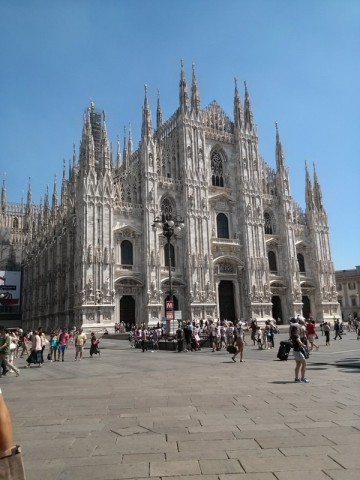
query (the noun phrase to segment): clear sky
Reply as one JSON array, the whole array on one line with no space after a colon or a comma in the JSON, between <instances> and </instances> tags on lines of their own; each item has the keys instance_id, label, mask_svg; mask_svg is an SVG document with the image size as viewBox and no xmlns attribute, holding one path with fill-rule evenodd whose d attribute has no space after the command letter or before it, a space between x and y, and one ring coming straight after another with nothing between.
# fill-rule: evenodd
<instances>
[{"instance_id":1,"label":"clear sky","mask_svg":"<svg viewBox=\"0 0 360 480\"><path fill-rule=\"evenodd\" d=\"M68 162L72 156L73 143L78 148L81 136L83 113L93 98L98 109L105 110L109 137L115 148L118 134L122 145L123 128L131 122L135 147L139 140L144 89L147 83L154 124L156 109L157 88L160 92L164 121L177 109L180 61L183 57L188 84L191 80L191 64L195 63L202 108L215 99L229 116L233 116L234 76L240 85L247 82L258 132L261 155L271 166L275 167L275 120L278 124L290 177L292 196L304 208L305 175L303 162L315 163L329 219L333 260L336 269L353 268L360 263L360 149L359 144L360 78L360 2L356 0L121 0L0 0L0 43L1 47L0 90L2 121L0 131L0 175L6 174L7 199L11 202L21 202L22 193L26 194L30 176L34 202L38 203L48 184L52 194L55 173L61 183L63 159Z\"/></svg>"}]
</instances>

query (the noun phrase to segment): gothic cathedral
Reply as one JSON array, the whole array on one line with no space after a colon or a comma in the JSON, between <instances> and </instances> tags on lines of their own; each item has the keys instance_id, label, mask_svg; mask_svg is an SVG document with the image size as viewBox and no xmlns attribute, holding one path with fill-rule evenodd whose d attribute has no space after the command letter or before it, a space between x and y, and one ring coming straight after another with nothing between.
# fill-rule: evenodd
<instances>
[{"instance_id":1,"label":"gothic cathedral","mask_svg":"<svg viewBox=\"0 0 360 480\"><path fill-rule=\"evenodd\" d=\"M163 123L159 96L154 130L146 90L142 114L141 139L137 150L133 149L131 130L125 135L122 154L118 140L115 162L107 133L105 114L98 111L92 101L84 116L82 136L78 156L74 149L72 164L67 175L65 165L59 198L56 181L51 199L48 191L40 205L33 204L29 187L28 201L14 211L7 208L5 187L3 183L1 202L1 223L14 226L14 220L26 240L21 242L22 286L22 322L25 327L42 325L46 328L75 325L94 330L113 329L115 323L156 323L165 317L165 302L169 294L169 266L171 273L174 307L183 320L217 319L242 320L275 318L283 323L296 314L311 315L317 320L333 318L339 308L330 249L328 221L316 172L311 179L306 165L305 213L293 200L279 132L276 126L276 170L268 166L259 154L258 139L246 83L243 106L235 81L233 120L229 118L215 101L202 109L194 67L189 95L183 65L181 65L178 110ZM185 227L175 233L168 244L161 230L154 228L154 218L170 218L180 215Z\"/></svg>"}]
</instances>

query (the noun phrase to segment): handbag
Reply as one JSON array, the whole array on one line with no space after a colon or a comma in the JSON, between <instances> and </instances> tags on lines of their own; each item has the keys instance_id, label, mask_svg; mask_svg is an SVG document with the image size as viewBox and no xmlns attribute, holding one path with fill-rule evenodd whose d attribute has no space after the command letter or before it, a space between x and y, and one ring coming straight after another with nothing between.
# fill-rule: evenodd
<instances>
[{"instance_id":1,"label":"handbag","mask_svg":"<svg viewBox=\"0 0 360 480\"><path fill-rule=\"evenodd\" d=\"M305 359L308 359L310 355L309 350L308 351L307 347L302 347L301 346L300 351L303 355Z\"/></svg>"},{"instance_id":2,"label":"handbag","mask_svg":"<svg viewBox=\"0 0 360 480\"><path fill-rule=\"evenodd\" d=\"M235 354L237 352L237 348L233 345L229 345L228 347L227 345L227 352L231 354Z\"/></svg>"},{"instance_id":3,"label":"handbag","mask_svg":"<svg viewBox=\"0 0 360 480\"><path fill-rule=\"evenodd\" d=\"M16 350L17 346L17 344L13 342L11 342L10 345L10 350Z\"/></svg>"},{"instance_id":4,"label":"handbag","mask_svg":"<svg viewBox=\"0 0 360 480\"><path fill-rule=\"evenodd\" d=\"M5 455L0 457L0 480L25 480L25 475L24 468L21 451L20 447L14 447L9 451L5 452Z\"/></svg>"}]
</instances>

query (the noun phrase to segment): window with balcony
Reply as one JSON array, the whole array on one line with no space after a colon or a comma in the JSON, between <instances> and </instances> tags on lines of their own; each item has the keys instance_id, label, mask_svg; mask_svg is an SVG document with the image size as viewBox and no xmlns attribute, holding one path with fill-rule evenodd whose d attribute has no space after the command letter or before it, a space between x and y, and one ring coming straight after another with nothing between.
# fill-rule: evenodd
<instances>
[{"instance_id":1,"label":"window with balcony","mask_svg":"<svg viewBox=\"0 0 360 480\"><path fill-rule=\"evenodd\" d=\"M299 253L297 255L297 259L299 267L299 269L300 273L304 273L306 272L305 267L305 263L303 254Z\"/></svg>"},{"instance_id":2,"label":"window with balcony","mask_svg":"<svg viewBox=\"0 0 360 480\"><path fill-rule=\"evenodd\" d=\"M269 251L268 254L269 268L271 272L277 272L277 266L276 255L274 251Z\"/></svg>"},{"instance_id":3,"label":"window with balcony","mask_svg":"<svg viewBox=\"0 0 360 480\"><path fill-rule=\"evenodd\" d=\"M224 187L223 166L223 164L222 159L220 155L217 151L213 151L211 158L212 183L212 185L217 186Z\"/></svg>"},{"instance_id":4,"label":"window with balcony","mask_svg":"<svg viewBox=\"0 0 360 480\"><path fill-rule=\"evenodd\" d=\"M123 240L121 244L121 264L124 266L132 266L133 264L133 246L131 242L127 240Z\"/></svg>"},{"instance_id":5,"label":"window with balcony","mask_svg":"<svg viewBox=\"0 0 360 480\"><path fill-rule=\"evenodd\" d=\"M273 217L270 213L266 212L264 214L264 226L265 234L275 234L276 232L276 228L275 221Z\"/></svg>"},{"instance_id":6,"label":"window with balcony","mask_svg":"<svg viewBox=\"0 0 360 480\"><path fill-rule=\"evenodd\" d=\"M229 239L229 230L228 219L226 215L220 212L217 216L217 237L220 238Z\"/></svg>"}]
</instances>

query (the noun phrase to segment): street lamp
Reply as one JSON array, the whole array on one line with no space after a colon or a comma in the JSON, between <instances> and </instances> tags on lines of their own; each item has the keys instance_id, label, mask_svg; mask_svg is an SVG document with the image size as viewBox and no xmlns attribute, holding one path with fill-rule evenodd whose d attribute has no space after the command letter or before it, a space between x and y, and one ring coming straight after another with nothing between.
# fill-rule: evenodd
<instances>
[{"instance_id":1,"label":"street lamp","mask_svg":"<svg viewBox=\"0 0 360 480\"><path fill-rule=\"evenodd\" d=\"M166 301L165 307L167 319L174 321L174 305L173 300L172 277L172 272L171 239L174 234L179 234L185 226L182 217L177 215L173 216L170 214L165 215L161 216L163 217L158 216L154 219L153 230L162 229L162 234L167 240L168 265L169 275L169 301Z\"/></svg>"}]
</instances>

